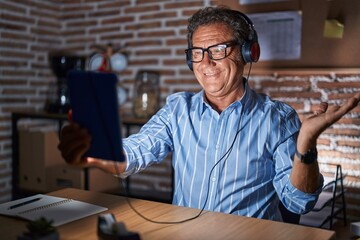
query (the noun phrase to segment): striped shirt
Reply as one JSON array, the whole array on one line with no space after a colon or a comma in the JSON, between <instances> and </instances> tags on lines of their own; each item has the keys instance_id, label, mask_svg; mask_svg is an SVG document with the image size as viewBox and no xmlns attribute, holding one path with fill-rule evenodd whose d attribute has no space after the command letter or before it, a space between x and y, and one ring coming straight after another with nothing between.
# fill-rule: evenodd
<instances>
[{"instance_id":1,"label":"striped shirt","mask_svg":"<svg viewBox=\"0 0 360 240\"><path fill-rule=\"evenodd\" d=\"M315 203L321 188L315 194L309 194L302 192L294 187L289 179L296 142L301 123L295 110L283 103L271 100L268 96L255 93L245 82L245 94L241 99L233 103L219 114L203 99L204 92L194 93L183 92L174 94L168 97L165 106L145 124L139 132L123 140L123 144L127 160L127 166L124 177L142 170L151 164L161 162L171 151L174 174L174 187L173 204L188 207L201 209L204 205L206 210L274 220L281 220L280 213L278 209L279 198L288 209L297 213L304 213L310 210Z\"/></svg>"}]
</instances>

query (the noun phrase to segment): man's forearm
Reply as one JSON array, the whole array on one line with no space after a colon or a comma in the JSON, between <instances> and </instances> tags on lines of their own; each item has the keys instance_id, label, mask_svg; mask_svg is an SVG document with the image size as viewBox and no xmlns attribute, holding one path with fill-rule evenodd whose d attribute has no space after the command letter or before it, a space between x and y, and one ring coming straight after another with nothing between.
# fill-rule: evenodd
<instances>
[{"instance_id":1,"label":"man's forearm","mask_svg":"<svg viewBox=\"0 0 360 240\"><path fill-rule=\"evenodd\" d=\"M294 155L294 162L290 177L291 183L298 189L304 192L309 193L314 193L320 186L320 176L318 162L316 161L310 164L302 163L298 157Z\"/></svg>"},{"instance_id":2,"label":"man's forearm","mask_svg":"<svg viewBox=\"0 0 360 240\"><path fill-rule=\"evenodd\" d=\"M117 162L100 159L92 158L87 158L87 160L88 166L95 167L99 168L109 173L116 175L121 174L125 171L127 163L125 162L127 161L121 162Z\"/></svg>"}]
</instances>

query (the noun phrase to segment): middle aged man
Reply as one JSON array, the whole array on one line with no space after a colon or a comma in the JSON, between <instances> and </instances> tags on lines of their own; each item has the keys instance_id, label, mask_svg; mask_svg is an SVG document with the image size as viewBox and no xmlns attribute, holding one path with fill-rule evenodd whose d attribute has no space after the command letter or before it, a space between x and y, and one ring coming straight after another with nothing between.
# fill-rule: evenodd
<instances>
[{"instance_id":1,"label":"middle aged man","mask_svg":"<svg viewBox=\"0 0 360 240\"><path fill-rule=\"evenodd\" d=\"M161 162L171 151L174 174L174 189L173 204L201 209L204 205L207 210L274 220L282 220L278 206L280 200L286 208L295 213L304 213L312 209L322 188L323 180L318 167L316 149L316 138L328 127L357 105L360 98L359 92L341 106L328 107L325 102L319 105L313 115L304 120L302 125L295 110L283 103L271 100L268 96L258 94L251 89L243 75L244 65L257 54L246 54L243 46L253 39L256 33L248 19L241 12L221 7L208 7L198 11L189 19L188 32L189 49L186 51L188 63L203 90L197 93L182 92L169 95L166 103L142 128L140 132L122 140L127 162L116 164L122 177L141 171L151 164ZM84 166L95 166L116 174L113 162L99 159L89 158L82 160L82 156L89 147L92 138L87 131L73 122L63 129L59 148L67 163Z\"/></svg>"}]
</instances>

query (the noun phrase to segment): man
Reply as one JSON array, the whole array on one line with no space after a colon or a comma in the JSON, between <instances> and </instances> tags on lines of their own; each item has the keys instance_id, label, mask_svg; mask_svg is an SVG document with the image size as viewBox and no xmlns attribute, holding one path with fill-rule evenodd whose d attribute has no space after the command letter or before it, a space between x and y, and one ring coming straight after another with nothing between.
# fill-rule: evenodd
<instances>
[{"instance_id":1,"label":"man","mask_svg":"<svg viewBox=\"0 0 360 240\"><path fill-rule=\"evenodd\" d=\"M169 96L165 106L144 125L140 132L122 140L127 161L117 165L122 177L141 171L151 164L160 162L172 151L172 165L174 169L174 189L173 204L189 207L200 208L204 207L208 210L274 220L282 220L278 207L280 200L286 208L295 213L305 213L313 207L321 190L323 180L319 171L315 146L317 137L328 127L357 105L360 98L360 92L340 107L330 107L325 103L320 104L313 115L303 121L302 126L295 111L287 105L256 93L250 89L247 80L243 78L244 60L243 47L253 29L244 15L236 11L225 8L210 8L201 9L189 19L188 34L189 48L186 52L188 63L203 90L198 93L177 93ZM112 173L116 173L112 162L90 158L81 161L81 156L88 149L91 139L87 131L74 123L64 128L59 146L63 156L68 163L102 168Z\"/></svg>"}]
</instances>

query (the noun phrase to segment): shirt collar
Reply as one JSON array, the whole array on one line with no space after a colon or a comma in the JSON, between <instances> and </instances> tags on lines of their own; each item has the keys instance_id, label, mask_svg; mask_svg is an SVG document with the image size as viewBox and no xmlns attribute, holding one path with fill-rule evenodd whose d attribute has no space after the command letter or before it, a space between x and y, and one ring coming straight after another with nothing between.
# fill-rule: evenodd
<instances>
[{"instance_id":1,"label":"shirt collar","mask_svg":"<svg viewBox=\"0 0 360 240\"><path fill-rule=\"evenodd\" d=\"M238 100L234 102L224 110L226 111L231 108L232 109L240 105L243 107L247 104L248 104L250 99L251 99L252 92L248 84L248 83L247 79L243 77L244 89L244 93L242 97ZM198 94L200 102L200 111L202 115L207 108L211 109L212 108L205 98L205 94L204 90L201 90Z\"/></svg>"}]
</instances>

